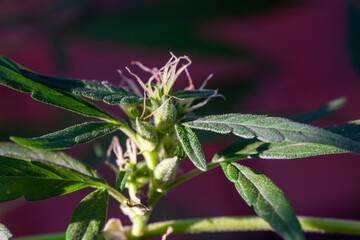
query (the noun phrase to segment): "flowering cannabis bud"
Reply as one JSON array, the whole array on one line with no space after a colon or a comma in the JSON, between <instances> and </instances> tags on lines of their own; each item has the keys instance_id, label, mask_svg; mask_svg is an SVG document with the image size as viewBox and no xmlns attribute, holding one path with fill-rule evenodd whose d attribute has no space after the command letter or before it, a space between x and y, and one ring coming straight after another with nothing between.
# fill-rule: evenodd
<instances>
[{"instance_id":1,"label":"flowering cannabis bud","mask_svg":"<svg viewBox=\"0 0 360 240\"><path fill-rule=\"evenodd\" d=\"M177 112L176 108L172 102L171 103L171 99L168 99L162 104L154 115L154 120L156 128L156 130L162 133L169 133L173 131L174 125L176 121L177 116Z\"/></svg>"},{"instance_id":2,"label":"flowering cannabis bud","mask_svg":"<svg viewBox=\"0 0 360 240\"><path fill-rule=\"evenodd\" d=\"M162 160L156 167L154 171L154 177L155 183L159 190L161 191L163 187L164 187L170 182L175 179L177 173L178 167L180 160L178 157L172 157L174 158L170 158Z\"/></svg>"},{"instance_id":3,"label":"flowering cannabis bud","mask_svg":"<svg viewBox=\"0 0 360 240\"><path fill-rule=\"evenodd\" d=\"M144 121L140 121L139 118L136 118L136 128L140 143L142 148L141 149L141 150L146 151L153 151L155 148L157 144L158 140L157 134L155 128L149 123Z\"/></svg>"}]
</instances>

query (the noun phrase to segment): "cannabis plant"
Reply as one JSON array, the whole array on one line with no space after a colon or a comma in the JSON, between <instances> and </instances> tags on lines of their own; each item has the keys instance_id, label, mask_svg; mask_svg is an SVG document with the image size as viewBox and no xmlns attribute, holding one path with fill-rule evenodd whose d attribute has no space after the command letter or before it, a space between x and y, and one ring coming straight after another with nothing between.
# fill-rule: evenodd
<instances>
[{"instance_id":1,"label":"cannabis plant","mask_svg":"<svg viewBox=\"0 0 360 240\"><path fill-rule=\"evenodd\" d=\"M222 96L217 90L206 89L206 79L199 89L195 87L188 71L191 62L187 56L177 57L172 54L170 59L162 68L147 68L139 62L132 63L150 75L144 83L132 69L126 68L128 73L119 72L123 79L123 85L117 86L106 82L66 79L37 74L5 57L0 57L0 83L16 90L30 94L36 100L100 120L85 122L56 132L33 138L9 137L15 143L3 142L0 146L0 201L9 201L24 196L27 201L36 201L70 193L88 187L95 189L79 203L72 216L66 233L61 236L71 240L104 238L109 239L144 239L161 236L165 238L172 234L224 231L263 230L275 230L284 240L304 240L304 231L315 232L334 232L348 234L360 234L360 222L341 220L297 217L284 193L266 175L236 162L250 158L283 159L303 158L316 155L333 154L348 152L360 153L359 133L354 130L360 121L355 121L326 128L319 128L307 124L339 108L343 104L343 98L333 101L321 108L290 119L262 115L240 114L236 113L204 116L195 115L195 110ZM219 217L203 219L175 220L148 224L148 220L157 203L169 190L194 177L216 167L221 167L229 184L233 184L245 203L254 208L258 217ZM81 162L57 150L66 149L115 132L126 135L127 139L122 145L115 136L107 150L107 158L105 162L117 175L116 181L108 183L93 169ZM211 159L206 160L198 139L192 129L235 135L238 139L220 151ZM117 200L121 210L132 222L132 226L122 226L120 219L106 219L109 195ZM115 117L93 103L99 101L118 106L128 116L126 120ZM189 82L188 88L174 92L174 85L180 74L185 74ZM182 174L178 174L182 161L192 161L195 170ZM4 239L11 238L11 233L1 224L0 234ZM46 239L59 238L59 235L48 235Z\"/></svg>"}]
</instances>

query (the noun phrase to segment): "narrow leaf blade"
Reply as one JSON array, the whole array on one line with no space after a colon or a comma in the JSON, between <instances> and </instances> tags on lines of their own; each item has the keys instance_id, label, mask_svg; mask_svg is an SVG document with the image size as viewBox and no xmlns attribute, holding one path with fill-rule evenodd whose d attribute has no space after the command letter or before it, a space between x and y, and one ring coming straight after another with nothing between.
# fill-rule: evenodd
<instances>
[{"instance_id":1,"label":"narrow leaf blade","mask_svg":"<svg viewBox=\"0 0 360 240\"><path fill-rule=\"evenodd\" d=\"M343 106L346 102L346 98L344 97L340 97L342 98L335 99L329 102L325 105L321 107L306 113L302 114L299 115L292 118L293 121L301 123L310 123L315 121L337 110Z\"/></svg>"},{"instance_id":2,"label":"narrow leaf blade","mask_svg":"<svg viewBox=\"0 0 360 240\"><path fill-rule=\"evenodd\" d=\"M306 143L280 142L282 143L265 143L251 139L238 139L222 149L214 156L213 161L235 161L247 158L254 158L277 159L288 159L303 158L313 156L331 154L343 153L348 151L342 149L327 145L320 144Z\"/></svg>"},{"instance_id":3,"label":"narrow leaf blade","mask_svg":"<svg viewBox=\"0 0 360 240\"><path fill-rule=\"evenodd\" d=\"M298 220L286 196L269 178L259 172L241 165L233 163L222 162L221 165L225 174L230 181L234 183L236 188L241 196L249 206L253 206L258 216L262 218L270 224L274 230L287 240L301 240L305 239Z\"/></svg>"},{"instance_id":4,"label":"narrow leaf blade","mask_svg":"<svg viewBox=\"0 0 360 240\"><path fill-rule=\"evenodd\" d=\"M190 159L196 167L203 171L207 171L207 167L205 157L200 144L196 136L193 131L189 128L180 124L176 124L175 127L176 132L179 140L185 152Z\"/></svg>"},{"instance_id":5,"label":"narrow leaf blade","mask_svg":"<svg viewBox=\"0 0 360 240\"><path fill-rule=\"evenodd\" d=\"M313 156L332 154L344 153L348 151L342 149L327 145L320 144L304 143L294 143L282 142L284 143L266 144L262 145L265 151L261 152L259 155L260 158L269 159L286 159L303 158ZM267 148L269 150L265 150Z\"/></svg>"},{"instance_id":6,"label":"narrow leaf blade","mask_svg":"<svg viewBox=\"0 0 360 240\"><path fill-rule=\"evenodd\" d=\"M205 89L203 90L187 90L179 91L174 94L175 97L183 99L192 98L207 98L215 94L217 94L217 91L215 90L209 90Z\"/></svg>"},{"instance_id":7,"label":"narrow leaf blade","mask_svg":"<svg viewBox=\"0 0 360 240\"><path fill-rule=\"evenodd\" d=\"M31 96L36 100L87 116L94 117L107 120L113 122L118 122L118 120L100 108L93 104L79 97L69 93L59 90L53 88L37 82L23 75L21 71L27 71L25 68L17 64L6 57L0 56L0 84L4 85L13 89L23 92L31 93Z\"/></svg>"},{"instance_id":8,"label":"narrow leaf blade","mask_svg":"<svg viewBox=\"0 0 360 240\"><path fill-rule=\"evenodd\" d=\"M238 139L221 150L214 156L213 161L234 161L246 158L261 158L286 159L301 158L319 155L342 153L348 152L348 150L343 149L328 145L311 143L282 142L280 143L265 143L252 139L242 139ZM350 122L325 128L330 132L341 135L343 137L359 143L360 141L360 120L356 120Z\"/></svg>"},{"instance_id":9,"label":"narrow leaf blade","mask_svg":"<svg viewBox=\"0 0 360 240\"><path fill-rule=\"evenodd\" d=\"M117 176L116 183L116 189L120 192L122 192L124 189L126 185L127 181L128 178L131 172L130 170L123 170L119 171L119 172Z\"/></svg>"},{"instance_id":10,"label":"narrow leaf blade","mask_svg":"<svg viewBox=\"0 0 360 240\"><path fill-rule=\"evenodd\" d=\"M93 240L97 239L97 235L102 229L105 223L107 214L108 200L109 196L107 190L103 189L98 189L85 197L79 204L72 215L71 222L66 232L66 239L71 240L80 240L84 239L89 240Z\"/></svg>"},{"instance_id":11,"label":"narrow leaf blade","mask_svg":"<svg viewBox=\"0 0 360 240\"><path fill-rule=\"evenodd\" d=\"M85 97L95 100L102 100L107 103L112 104L138 105L142 102L139 96L126 90L126 89L113 85L106 81L85 80L75 79L70 79L54 77L44 75L35 73L27 70L23 69L19 71L25 76L37 82L53 88L74 94Z\"/></svg>"},{"instance_id":12,"label":"narrow leaf blade","mask_svg":"<svg viewBox=\"0 0 360 240\"><path fill-rule=\"evenodd\" d=\"M216 115L200 118L194 121L184 123L184 125L193 128L222 133L232 133L243 138L257 138L261 141L271 143L282 142L305 143L322 144L331 146L356 153L360 153L360 143L340 135L327 130L300 123L294 122L288 119L273 117L269 117L261 115L235 114L226 114L224 115Z\"/></svg>"},{"instance_id":13,"label":"narrow leaf blade","mask_svg":"<svg viewBox=\"0 0 360 240\"><path fill-rule=\"evenodd\" d=\"M115 131L121 125L112 123L104 122L87 122L85 123L79 124L62 130L39 137L33 138L29 138L11 137L10 139L15 142L24 146L39 149L53 149L51 150L59 149L63 149L70 148L77 144L81 144L86 143Z\"/></svg>"}]
</instances>

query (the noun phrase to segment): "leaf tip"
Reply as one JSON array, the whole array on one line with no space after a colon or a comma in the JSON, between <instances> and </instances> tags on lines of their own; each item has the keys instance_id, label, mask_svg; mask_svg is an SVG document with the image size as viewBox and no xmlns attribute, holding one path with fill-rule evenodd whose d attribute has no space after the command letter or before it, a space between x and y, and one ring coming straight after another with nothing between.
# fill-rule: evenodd
<instances>
[{"instance_id":1,"label":"leaf tip","mask_svg":"<svg viewBox=\"0 0 360 240\"><path fill-rule=\"evenodd\" d=\"M207 165L206 164L204 165L198 166L198 167L201 171L206 172L207 170Z\"/></svg>"},{"instance_id":2,"label":"leaf tip","mask_svg":"<svg viewBox=\"0 0 360 240\"><path fill-rule=\"evenodd\" d=\"M23 142L22 144L23 141L22 142L23 139L23 138L12 136L10 136L9 139L14 142L18 144L23 145Z\"/></svg>"}]
</instances>

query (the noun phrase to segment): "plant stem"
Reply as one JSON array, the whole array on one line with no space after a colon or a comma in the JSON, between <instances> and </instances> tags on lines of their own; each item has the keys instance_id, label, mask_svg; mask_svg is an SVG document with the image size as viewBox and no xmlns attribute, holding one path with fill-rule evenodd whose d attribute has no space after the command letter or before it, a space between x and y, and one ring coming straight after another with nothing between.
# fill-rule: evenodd
<instances>
[{"instance_id":1,"label":"plant stem","mask_svg":"<svg viewBox=\"0 0 360 240\"><path fill-rule=\"evenodd\" d=\"M220 217L200 219L178 220L159 222L150 224L143 230L141 239L145 239L162 236L167 231L168 227L173 227L173 234L198 233L213 232L236 231L272 231L271 227L263 219L256 217L252 217L244 216L242 217ZM301 225L304 232L321 233L333 233L355 235L360 235L360 221L324 218L302 217L298 217ZM16 240L61 240L65 239L65 233L59 233L53 234L20 238L16 238ZM125 231L129 233L131 231L130 227L125 227ZM130 235L128 239L137 239Z\"/></svg>"},{"instance_id":2,"label":"plant stem","mask_svg":"<svg viewBox=\"0 0 360 240\"><path fill-rule=\"evenodd\" d=\"M158 162L157 156L157 152L155 150L150 152L149 151L145 151L144 150L143 155L147 164L149 168L149 169L153 171L155 168Z\"/></svg>"},{"instance_id":3,"label":"plant stem","mask_svg":"<svg viewBox=\"0 0 360 240\"><path fill-rule=\"evenodd\" d=\"M153 238L162 236L170 226L173 230L172 234L197 233L213 232L236 231L273 231L269 224L260 218L256 217L217 217L213 218L168 221L150 224L144 229L142 239ZM360 235L360 221L356 221L335 219L321 218L299 217L299 220L304 232L323 233L334 233L345 234Z\"/></svg>"},{"instance_id":4,"label":"plant stem","mask_svg":"<svg viewBox=\"0 0 360 240\"><path fill-rule=\"evenodd\" d=\"M149 191L148 195L149 203L153 200L150 200L156 195L156 191L154 181L153 171L158 163L158 161L157 152L155 151L151 152L144 152L144 154L143 155L146 161L150 171L149 170L150 180L149 187ZM151 205L149 204L149 206L153 206Z\"/></svg>"},{"instance_id":5,"label":"plant stem","mask_svg":"<svg viewBox=\"0 0 360 240\"><path fill-rule=\"evenodd\" d=\"M146 227L146 223L148 218L145 216L144 216L139 215L132 219L132 220L133 225L132 226L130 235L128 237L129 240L136 240L142 238L144 229Z\"/></svg>"},{"instance_id":6,"label":"plant stem","mask_svg":"<svg viewBox=\"0 0 360 240\"><path fill-rule=\"evenodd\" d=\"M103 188L104 188L108 190L109 194L121 204L123 204L126 199L127 201L127 198L115 189L108 185L104 184L102 185L97 185L94 187Z\"/></svg>"},{"instance_id":7,"label":"plant stem","mask_svg":"<svg viewBox=\"0 0 360 240\"><path fill-rule=\"evenodd\" d=\"M136 199L137 188L135 184L131 183L127 183L128 187L128 190L130 199L134 201L135 197Z\"/></svg>"},{"instance_id":8,"label":"plant stem","mask_svg":"<svg viewBox=\"0 0 360 240\"><path fill-rule=\"evenodd\" d=\"M144 228L146 227L146 223L150 214L150 212L148 212L144 215L138 215L132 218L132 227L131 232L129 236L129 239L134 239L134 240L142 238ZM157 157L157 153L156 151L148 152L150 151L146 151L142 153L144 157L149 169L150 179L149 193L148 196L150 199L155 189L155 187L153 181L153 170L154 170L156 166L158 161ZM129 189L130 194L131 192L136 191L135 189Z\"/></svg>"}]
</instances>

